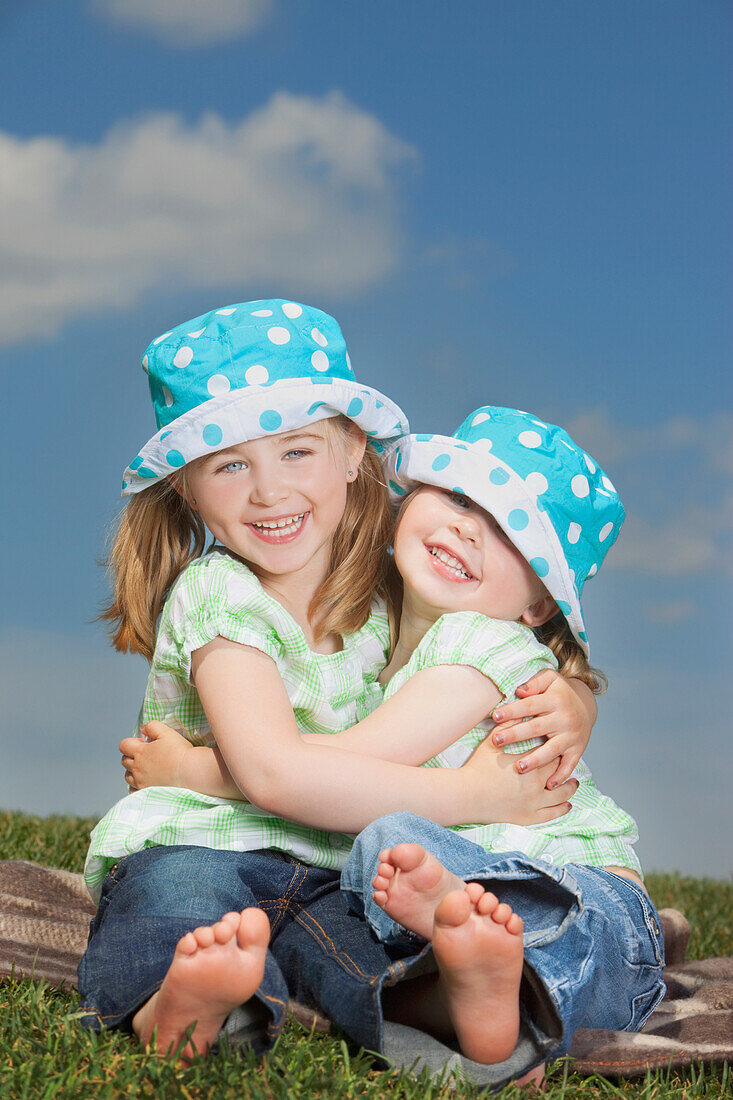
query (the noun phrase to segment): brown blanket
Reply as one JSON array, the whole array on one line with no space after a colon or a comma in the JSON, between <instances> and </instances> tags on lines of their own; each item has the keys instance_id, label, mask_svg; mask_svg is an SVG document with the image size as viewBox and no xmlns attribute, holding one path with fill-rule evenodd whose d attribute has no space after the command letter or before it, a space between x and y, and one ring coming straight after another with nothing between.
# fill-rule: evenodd
<instances>
[{"instance_id":1,"label":"brown blanket","mask_svg":"<svg viewBox=\"0 0 733 1100\"><path fill-rule=\"evenodd\" d=\"M623 1077L643 1076L647 1070L671 1065L683 1066L700 1061L719 1064L733 1060L733 957L684 962L689 930L686 919L676 910L661 910L667 953L665 976L668 988L666 997L640 1033L582 1029L575 1034L571 1051L579 1071ZM81 875L43 867L27 861L0 861L0 977L11 973L59 984L75 985L77 964L86 946L89 921L94 912ZM329 1020L292 1001L290 1007L301 1024L327 1032Z\"/></svg>"}]
</instances>

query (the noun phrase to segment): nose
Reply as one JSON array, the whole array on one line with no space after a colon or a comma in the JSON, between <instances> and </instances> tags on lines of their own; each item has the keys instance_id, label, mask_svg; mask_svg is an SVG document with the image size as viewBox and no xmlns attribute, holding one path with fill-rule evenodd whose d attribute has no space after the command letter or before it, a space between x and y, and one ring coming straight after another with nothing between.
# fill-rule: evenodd
<instances>
[{"instance_id":1,"label":"nose","mask_svg":"<svg viewBox=\"0 0 733 1100\"><path fill-rule=\"evenodd\" d=\"M254 471L254 477L251 484L250 497L252 503L268 507L273 507L286 499L290 491L281 469L278 464L264 464L258 466Z\"/></svg>"},{"instance_id":2,"label":"nose","mask_svg":"<svg viewBox=\"0 0 733 1100\"><path fill-rule=\"evenodd\" d=\"M474 517L470 514L458 515L451 519L448 525L450 531L456 535L462 540L477 543L479 539L479 527Z\"/></svg>"}]
</instances>

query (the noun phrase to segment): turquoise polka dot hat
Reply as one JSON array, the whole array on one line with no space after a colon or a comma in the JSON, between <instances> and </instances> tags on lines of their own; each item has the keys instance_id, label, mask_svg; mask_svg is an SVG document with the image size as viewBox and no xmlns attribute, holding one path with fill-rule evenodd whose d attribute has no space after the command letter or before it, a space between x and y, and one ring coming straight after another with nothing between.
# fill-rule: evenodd
<instances>
[{"instance_id":1,"label":"turquoise polka dot hat","mask_svg":"<svg viewBox=\"0 0 733 1100\"><path fill-rule=\"evenodd\" d=\"M243 303L216 309L157 337L149 346L141 363L148 377L158 430L124 471L122 496L135 494L202 455L257 438L294 429L342 413L356 423L379 450L410 430L403 411L383 394L356 381L338 322L325 313L300 303L277 299Z\"/></svg>"},{"instance_id":2,"label":"turquoise polka dot hat","mask_svg":"<svg viewBox=\"0 0 733 1100\"><path fill-rule=\"evenodd\" d=\"M622 525L625 512L615 488L601 468L561 429L522 411L485 405L471 413L452 436L410 435L390 447L384 457L390 490L396 500L419 484L433 485L467 496L492 515L545 584L587 657L589 646L579 598L585 581L596 573Z\"/></svg>"}]
</instances>

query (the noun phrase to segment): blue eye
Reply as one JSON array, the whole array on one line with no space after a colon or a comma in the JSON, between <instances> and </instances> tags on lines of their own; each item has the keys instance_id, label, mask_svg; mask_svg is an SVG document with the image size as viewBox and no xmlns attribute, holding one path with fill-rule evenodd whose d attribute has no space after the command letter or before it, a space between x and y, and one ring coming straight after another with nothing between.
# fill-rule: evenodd
<instances>
[{"instance_id":1,"label":"blue eye","mask_svg":"<svg viewBox=\"0 0 733 1100\"><path fill-rule=\"evenodd\" d=\"M286 457L290 458L291 457L299 458L304 457L310 454L311 452L305 449L295 449L287 452Z\"/></svg>"},{"instance_id":2,"label":"blue eye","mask_svg":"<svg viewBox=\"0 0 733 1100\"><path fill-rule=\"evenodd\" d=\"M449 493L450 502L462 509L468 509L473 505L469 498L462 494L454 492Z\"/></svg>"},{"instance_id":3,"label":"blue eye","mask_svg":"<svg viewBox=\"0 0 733 1100\"><path fill-rule=\"evenodd\" d=\"M245 463L240 460L233 460L225 464L221 469L225 472L236 472L240 469L245 468Z\"/></svg>"}]
</instances>

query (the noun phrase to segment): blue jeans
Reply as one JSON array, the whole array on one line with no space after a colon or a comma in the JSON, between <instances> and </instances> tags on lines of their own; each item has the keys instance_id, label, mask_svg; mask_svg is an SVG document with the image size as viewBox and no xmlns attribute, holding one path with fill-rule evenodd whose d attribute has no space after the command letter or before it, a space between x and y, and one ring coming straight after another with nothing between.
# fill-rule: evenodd
<instances>
[{"instance_id":1,"label":"blue jeans","mask_svg":"<svg viewBox=\"0 0 733 1100\"><path fill-rule=\"evenodd\" d=\"M520 852L491 853L456 833L410 813L396 813L377 820L359 834L342 874L342 888L352 911L363 916L378 938L387 945L415 949L418 938L402 929L371 899L372 885L380 850L406 841L418 843L437 857L442 864L464 880L481 882L524 919L525 978L532 972L549 998L561 1023L561 1033L547 1056L556 1058L568 1051L573 1034L579 1027L638 1031L664 995L663 946L659 918L653 904L638 884L599 868L572 864L561 867L523 856Z\"/></svg>"},{"instance_id":2,"label":"blue jeans","mask_svg":"<svg viewBox=\"0 0 733 1100\"><path fill-rule=\"evenodd\" d=\"M195 927L216 922L227 912L258 905L270 919L271 939L263 979L240 1030L260 1051L271 1045L284 1024L288 995L311 1007L319 1007L357 1043L377 1053L383 1049L382 988L398 982L426 950L410 948L406 959L378 942L361 919L348 911L337 872L314 867L275 851L234 852L194 846L150 847L121 860L105 879L98 911L91 923L89 944L79 966L82 1024L96 1031L108 1026L130 1029L133 1015L160 986L172 960L178 939ZM239 1023L226 1027L237 1041Z\"/></svg>"}]
</instances>

